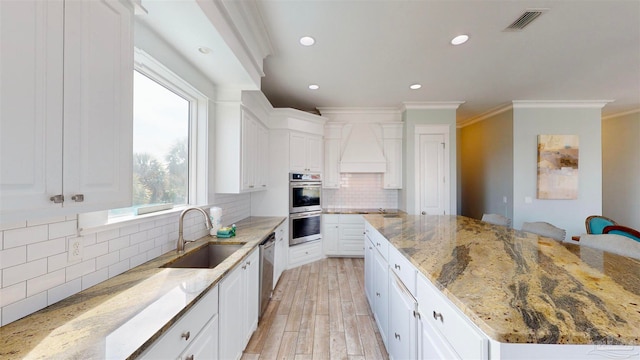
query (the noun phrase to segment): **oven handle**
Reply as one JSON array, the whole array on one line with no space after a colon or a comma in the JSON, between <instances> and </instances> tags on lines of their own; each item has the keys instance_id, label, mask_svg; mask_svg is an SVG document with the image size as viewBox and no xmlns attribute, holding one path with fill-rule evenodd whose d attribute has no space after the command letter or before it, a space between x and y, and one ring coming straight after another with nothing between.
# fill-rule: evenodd
<instances>
[{"instance_id":1,"label":"oven handle","mask_svg":"<svg viewBox=\"0 0 640 360\"><path fill-rule=\"evenodd\" d=\"M290 214L290 218L293 219L303 218L316 216L320 216L322 213L322 211L314 211L312 212L304 212L300 213Z\"/></svg>"},{"instance_id":2,"label":"oven handle","mask_svg":"<svg viewBox=\"0 0 640 360\"><path fill-rule=\"evenodd\" d=\"M290 187L321 187L321 182L291 182L290 185Z\"/></svg>"}]
</instances>

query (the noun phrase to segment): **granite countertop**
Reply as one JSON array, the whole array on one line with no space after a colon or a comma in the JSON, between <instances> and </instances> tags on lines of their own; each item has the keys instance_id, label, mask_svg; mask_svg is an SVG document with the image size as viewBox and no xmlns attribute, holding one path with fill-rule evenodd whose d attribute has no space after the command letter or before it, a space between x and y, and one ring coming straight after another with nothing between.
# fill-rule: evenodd
<instances>
[{"instance_id":1,"label":"granite countertop","mask_svg":"<svg viewBox=\"0 0 640 360\"><path fill-rule=\"evenodd\" d=\"M635 259L572 244L566 243L460 216L417 216L401 214L394 218L366 214L364 218L396 248L457 307L488 336L497 341L507 343L585 344L607 344L640 345L640 261Z\"/></svg>"},{"instance_id":2,"label":"granite countertop","mask_svg":"<svg viewBox=\"0 0 640 360\"><path fill-rule=\"evenodd\" d=\"M76 359L133 358L141 354L152 342L158 338L230 270L243 259L269 234L284 221L284 217L250 217L237 223L237 234L234 238L223 239L207 236L187 245L186 252L208 242L220 242L247 243L214 269L195 269L159 268L177 257L175 250L170 252L17 321L0 328L0 359L43 358Z\"/></svg>"},{"instance_id":3,"label":"granite countertop","mask_svg":"<svg viewBox=\"0 0 640 360\"><path fill-rule=\"evenodd\" d=\"M396 214L400 211L397 209L393 209L371 208L326 208L322 210L323 214Z\"/></svg>"}]
</instances>

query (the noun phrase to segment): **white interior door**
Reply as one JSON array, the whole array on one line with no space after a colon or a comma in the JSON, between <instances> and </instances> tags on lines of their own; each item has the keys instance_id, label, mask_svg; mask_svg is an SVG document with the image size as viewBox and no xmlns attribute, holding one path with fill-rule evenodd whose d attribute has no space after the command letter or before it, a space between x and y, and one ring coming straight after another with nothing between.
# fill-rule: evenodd
<instances>
[{"instance_id":1,"label":"white interior door","mask_svg":"<svg viewBox=\"0 0 640 360\"><path fill-rule=\"evenodd\" d=\"M443 134L421 134L419 137L419 152L418 161L419 181L418 185L419 191L419 214L426 214L437 215L449 213L448 192L449 176L446 170L447 165L446 157L447 137Z\"/></svg>"}]
</instances>

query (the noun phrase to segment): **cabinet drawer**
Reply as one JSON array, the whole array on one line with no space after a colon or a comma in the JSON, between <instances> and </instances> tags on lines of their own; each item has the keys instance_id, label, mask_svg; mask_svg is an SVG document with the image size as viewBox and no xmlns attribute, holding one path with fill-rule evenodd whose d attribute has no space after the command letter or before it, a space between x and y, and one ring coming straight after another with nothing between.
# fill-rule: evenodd
<instances>
[{"instance_id":1,"label":"cabinet drawer","mask_svg":"<svg viewBox=\"0 0 640 360\"><path fill-rule=\"evenodd\" d=\"M389 246L389 260L388 260L390 269L398 276L405 286L411 293L415 298L416 294L416 281L417 271L415 267L393 246Z\"/></svg>"},{"instance_id":2,"label":"cabinet drawer","mask_svg":"<svg viewBox=\"0 0 640 360\"><path fill-rule=\"evenodd\" d=\"M217 315L218 311L218 286L210 290L186 313L173 325L143 354L142 358L148 359L167 358L176 358L192 343L194 339L212 317Z\"/></svg>"},{"instance_id":3,"label":"cabinet drawer","mask_svg":"<svg viewBox=\"0 0 640 360\"><path fill-rule=\"evenodd\" d=\"M289 249L289 268L293 268L319 259L322 257L322 241L312 241L314 242L305 243L292 246Z\"/></svg>"},{"instance_id":4,"label":"cabinet drawer","mask_svg":"<svg viewBox=\"0 0 640 360\"><path fill-rule=\"evenodd\" d=\"M338 224L340 220L340 215L336 214L323 214L322 217L322 221L325 223Z\"/></svg>"},{"instance_id":5,"label":"cabinet drawer","mask_svg":"<svg viewBox=\"0 0 640 360\"><path fill-rule=\"evenodd\" d=\"M375 229L368 223L365 223L365 234L376 248L379 253L380 253L386 262L388 259L388 250L389 244L387 240Z\"/></svg>"},{"instance_id":6,"label":"cabinet drawer","mask_svg":"<svg viewBox=\"0 0 640 360\"><path fill-rule=\"evenodd\" d=\"M430 281L420 274L417 281L418 306L421 314L425 321L438 331L446 340L451 346L460 358L488 359L488 341L486 337L433 285Z\"/></svg>"},{"instance_id":7,"label":"cabinet drawer","mask_svg":"<svg viewBox=\"0 0 640 360\"><path fill-rule=\"evenodd\" d=\"M340 223L343 224L357 224L361 225L362 229L364 226L364 220L362 216L362 215L347 214L347 215L343 214L341 215L340 216Z\"/></svg>"}]
</instances>

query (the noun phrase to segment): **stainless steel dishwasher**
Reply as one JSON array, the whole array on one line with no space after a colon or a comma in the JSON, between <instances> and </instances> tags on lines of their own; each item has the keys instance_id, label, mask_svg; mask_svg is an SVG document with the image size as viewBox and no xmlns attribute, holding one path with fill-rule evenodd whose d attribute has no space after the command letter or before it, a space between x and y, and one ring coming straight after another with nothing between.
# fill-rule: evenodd
<instances>
[{"instance_id":1,"label":"stainless steel dishwasher","mask_svg":"<svg viewBox=\"0 0 640 360\"><path fill-rule=\"evenodd\" d=\"M260 296L260 319L265 311L272 294L274 267L275 233L273 233L260 243L260 282L259 286Z\"/></svg>"}]
</instances>

